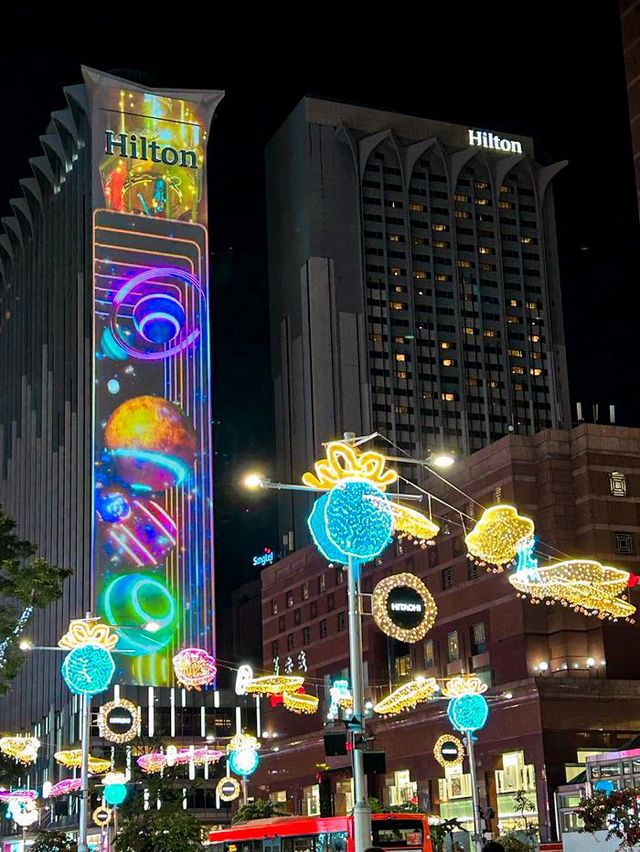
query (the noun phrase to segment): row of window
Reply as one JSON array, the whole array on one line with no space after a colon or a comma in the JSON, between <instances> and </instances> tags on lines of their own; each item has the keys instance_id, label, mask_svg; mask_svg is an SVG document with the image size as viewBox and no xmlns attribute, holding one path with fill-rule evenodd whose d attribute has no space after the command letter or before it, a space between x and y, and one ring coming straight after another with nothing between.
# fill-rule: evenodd
<instances>
[{"instance_id":1,"label":"row of window","mask_svg":"<svg viewBox=\"0 0 640 852\"><path fill-rule=\"evenodd\" d=\"M486 631L484 622L479 622L471 625L469 629L470 649L471 656L475 656L486 652L487 648ZM447 635L447 663L459 662L461 656L461 646L459 630L452 630ZM437 654L438 646L437 640L430 639L425 641L423 647L425 669L432 669L439 663Z\"/></svg>"},{"instance_id":2,"label":"row of window","mask_svg":"<svg viewBox=\"0 0 640 852\"><path fill-rule=\"evenodd\" d=\"M323 639L327 637L329 632L328 619L321 619L318 623L318 638ZM343 611L336 614L336 628L337 632L344 632L346 629L346 613ZM310 644L312 640L312 626L306 626L301 631L302 639L302 643L305 647ZM295 633L289 633L286 638L287 651L289 652L294 650L296 646L296 638ZM272 654L274 658L279 656L280 650L280 641L276 640L272 642Z\"/></svg>"},{"instance_id":3,"label":"row of window","mask_svg":"<svg viewBox=\"0 0 640 852\"><path fill-rule=\"evenodd\" d=\"M295 590L291 589L285 592L285 604L287 609L291 608L297 603ZM310 581L305 581L300 588L300 601L306 601L310 596ZM342 585L345 581L345 572L341 567L337 567L335 573L335 585ZM326 589L326 574L324 573L317 578L317 588L318 594L322 594ZM274 615L278 613L279 609L278 599L275 598L271 600L271 614Z\"/></svg>"}]
</instances>

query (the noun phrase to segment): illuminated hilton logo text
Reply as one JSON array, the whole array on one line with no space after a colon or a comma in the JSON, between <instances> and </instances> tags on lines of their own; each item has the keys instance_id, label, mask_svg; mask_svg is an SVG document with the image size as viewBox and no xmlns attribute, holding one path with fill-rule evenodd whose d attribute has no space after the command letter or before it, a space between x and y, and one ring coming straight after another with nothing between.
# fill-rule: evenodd
<instances>
[{"instance_id":1,"label":"illuminated hilton logo text","mask_svg":"<svg viewBox=\"0 0 640 852\"><path fill-rule=\"evenodd\" d=\"M112 131L105 130L105 154L117 154L124 158L147 160L157 163L162 163L169 166L176 165L187 168L197 168L197 159L196 152L192 150L178 149L171 146L148 140L146 136L141 135L122 133L116 134Z\"/></svg>"},{"instance_id":2,"label":"illuminated hilton logo text","mask_svg":"<svg viewBox=\"0 0 640 852\"><path fill-rule=\"evenodd\" d=\"M522 154L522 146L520 142L516 140L503 139L491 132L468 129L469 139L469 146L477 146L509 153Z\"/></svg>"}]
</instances>

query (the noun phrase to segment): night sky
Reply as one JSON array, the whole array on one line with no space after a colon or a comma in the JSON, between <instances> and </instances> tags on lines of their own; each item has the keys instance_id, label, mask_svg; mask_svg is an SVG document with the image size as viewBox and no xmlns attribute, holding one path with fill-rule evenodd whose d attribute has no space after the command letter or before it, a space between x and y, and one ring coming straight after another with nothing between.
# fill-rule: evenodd
<instances>
[{"instance_id":1,"label":"night sky","mask_svg":"<svg viewBox=\"0 0 640 852\"><path fill-rule=\"evenodd\" d=\"M9 214L8 198L19 194L17 180L30 174L27 158L39 154L38 136L45 132L50 111L66 107L61 87L81 81L80 64L126 75L126 68L144 72L160 86L226 89L227 94L216 114L209 149L209 189L214 319L214 394L217 473L216 529L218 585L223 594L252 576L251 556L267 546L277 547L273 500L267 495L249 499L238 486L242 472L253 465L269 472L274 449L270 389L263 146L303 94L311 94L534 138L538 161L545 164L565 159L570 163L554 180L563 299L572 399L582 401L589 420L592 403L600 403L601 418L615 402L620 425L640 425L640 400L636 380L640 244L623 61L617 2L600 0L593 9L579 3L485 3L470 15L467 3L448 3L449 13L435 12L429 2L418 15L413 7L359 8L357 28L323 7L307 6L292 20L276 18L291 14L286 6L275 8L261 21L246 7L243 21L219 20L215 4L174 6L171 15L154 15L152 4L140 4L140 13L121 6L103 6L101 15L4 14L0 42L0 85L3 91L0 142L0 213Z\"/></svg>"}]
</instances>

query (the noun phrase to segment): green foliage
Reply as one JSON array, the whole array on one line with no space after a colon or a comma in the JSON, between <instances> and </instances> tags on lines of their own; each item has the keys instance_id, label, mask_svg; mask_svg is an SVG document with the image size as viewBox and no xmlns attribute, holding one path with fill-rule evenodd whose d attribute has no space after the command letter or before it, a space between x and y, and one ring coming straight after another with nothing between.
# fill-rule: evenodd
<instances>
[{"instance_id":1,"label":"green foliage","mask_svg":"<svg viewBox=\"0 0 640 852\"><path fill-rule=\"evenodd\" d=\"M35 839L35 843L31 848L31 852L77 852L77 844L62 831L51 830L53 831L43 831L39 832Z\"/></svg>"},{"instance_id":2,"label":"green foliage","mask_svg":"<svg viewBox=\"0 0 640 852\"><path fill-rule=\"evenodd\" d=\"M372 814L383 813L383 808L379 800L373 797L369 797L369 803L371 810Z\"/></svg>"},{"instance_id":3,"label":"green foliage","mask_svg":"<svg viewBox=\"0 0 640 852\"><path fill-rule=\"evenodd\" d=\"M431 840L435 852L442 852L447 837L451 837L455 831L466 831L457 818L452 818L429 823Z\"/></svg>"},{"instance_id":4,"label":"green foliage","mask_svg":"<svg viewBox=\"0 0 640 852\"><path fill-rule=\"evenodd\" d=\"M202 829L196 818L189 811L168 809L142 811L126 820L119 831L115 843L116 852L177 852L189 852L203 849Z\"/></svg>"},{"instance_id":5,"label":"green foliage","mask_svg":"<svg viewBox=\"0 0 640 852\"><path fill-rule=\"evenodd\" d=\"M256 819L263 819L278 816L283 816L287 815L287 811L282 808L279 804L268 799L257 799L252 802L242 805L238 810L232 820L232 824L244 823Z\"/></svg>"},{"instance_id":6,"label":"green foliage","mask_svg":"<svg viewBox=\"0 0 640 852\"><path fill-rule=\"evenodd\" d=\"M529 839L524 839L519 836L517 832L511 831L499 838L499 841L507 852L533 852L537 847L537 843Z\"/></svg>"},{"instance_id":7,"label":"green foliage","mask_svg":"<svg viewBox=\"0 0 640 852\"><path fill-rule=\"evenodd\" d=\"M11 634L23 610L28 606L43 608L61 596L63 581L72 573L70 569L51 565L47 560L36 556L36 547L31 543L18 537L15 531L16 523L0 505L0 594L6 599L16 602L0 604L0 641ZM0 694L7 691L10 681L17 675L24 660L24 656L12 642L7 650L4 665L0 673Z\"/></svg>"},{"instance_id":8,"label":"green foliage","mask_svg":"<svg viewBox=\"0 0 640 852\"><path fill-rule=\"evenodd\" d=\"M607 841L614 837L622 841L618 848L621 850L630 849L640 842L640 815L638 803L640 796L640 788L628 788L621 790L615 790L609 793L602 791L595 792L593 796L582 799L577 812L584 824L582 831L593 834L598 831L607 830Z\"/></svg>"}]
</instances>

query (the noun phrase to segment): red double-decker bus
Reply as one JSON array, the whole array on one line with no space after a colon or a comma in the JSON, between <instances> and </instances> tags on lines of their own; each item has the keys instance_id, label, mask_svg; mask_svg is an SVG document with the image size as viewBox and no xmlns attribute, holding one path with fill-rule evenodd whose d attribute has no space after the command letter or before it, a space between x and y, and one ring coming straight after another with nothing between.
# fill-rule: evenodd
<instances>
[{"instance_id":1,"label":"red double-decker bus","mask_svg":"<svg viewBox=\"0 0 640 852\"><path fill-rule=\"evenodd\" d=\"M291 816L252 821L226 829L210 832L209 839L214 852L355 852L353 816L325 817L299 817ZM427 818L423 814L400 813L372 814L372 845L394 852L433 852Z\"/></svg>"}]
</instances>

